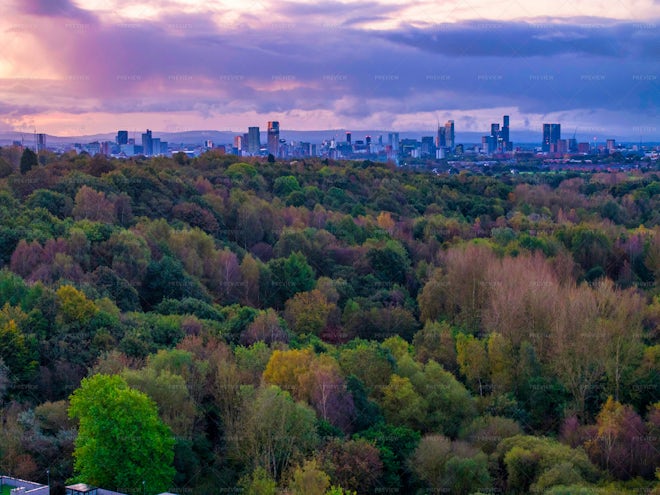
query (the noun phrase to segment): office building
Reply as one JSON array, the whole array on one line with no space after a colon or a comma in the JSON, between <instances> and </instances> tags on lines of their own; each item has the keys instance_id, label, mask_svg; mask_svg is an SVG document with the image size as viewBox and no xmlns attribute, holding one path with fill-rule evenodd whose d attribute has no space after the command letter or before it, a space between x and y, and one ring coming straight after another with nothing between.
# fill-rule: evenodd
<instances>
[{"instance_id":1,"label":"office building","mask_svg":"<svg viewBox=\"0 0 660 495\"><path fill-rule=\"evenodd\" d=\"M446 146L445 129L438 124L436 140L436 148L443 148Z\"/></svg>"},{"instance_id":2,"label":"office building","mask_svg":"<svg viewBox=\"0 0 660 495\"><path fill-rule=\"evenodd\" d=\"M399 133L389 133L388 136L388 145L391 146L392 152L397 153L399 150Z\"/></svg>"},{"instance_id":3,"label":"office building","mask_svg":"<svg viewBox=\"0 0 660 495\"><path fill-rule=\"evenodd\" d=\"M564 154L568 152L568 141L564 139L558 139L555 144L555 152Z\"/></svg>"},{"instance_id":4,"label":"office building","mask_svg":"<svg viewBox=\"0 0 660 495\"><path fill-rule=\"evenodd\" d=\"M46 134L40 133L36 135L36 152L38 153L46 149Z\"/></svg>"},{"instance_id":5,"label":"office building","mask_svg":"<svg viewBox=\"0 0 660 495\"><path fill-rule=\"evenodd\" d=\"M352 136L351 132L346 132L346 141L349 145L351 144Z\"/></svg>"},{"instance_id":6,"label":"office building","mask_svg":"<svg viewBox=\"0 0 660 495\"><path fill-rule=\"evenodd\" d=\"M590 143L586 142L580 142L582 143L578 143L578 153L585 154L591 153L590 152Z\"/></svg>"},{"instance_id":7,"label":"office building","mask_svg":"<svg viewBox=\"0 0 660 495\"><path fill-rule=\"evenodd\" d=\"M269 121L267 129L267 142L268 152L273 155L277 157L279 154L279 121Z\"/></svg>"},{"instance_id":8,"label":"office building","mask_svg":"<svg viewBox=\"0 0 660 495\"><path fill-rule=\"evenodd\" d=\"M161 142L160 138L152 138L151 145L151 154L152 156L156 156L161 154Z\"/></svg>"},{"instance_id":9,"label":"office building","mask_svg":"<svg viewBox=\"0 0 660 495\"><path fill-rule=\"evenodd\" d=\"M421 140L421 156L435 156L435 149L434 140L433 136L424 136Z\"/></svg>"},{"instance_id":10,"label":"office building","mask_svg":"<svg viewBox=\"0 0 660 495\"><path fill-rule=\"evenodd\" d=\"M117 134L116 142L119 146L128 144L128 131L124 130L119 130Z\"/></svg>"},{"instance_id":11,"label":"office building","mask_svg":"<svg viewBox=\"0 0 660 495\"><path fill-rule=\"evenodd\" d=\"M561 139L561 128L560 124L550 123L543 123L543 136L542 151L547 152L551 152L551 144L556 150L557 141Z\"/></svg>"},{"instance_id":12,"label":"office building","mask_svg":"<svg viewBox=\"0 0 660 495\"><path fill-rule=\"evenodd\" d=\"M495 152L497 148L497 138L492 135L482 136L482 152L487 154L491 154Z\"/></svg>"},{"instance_id":13,"label":"office building","mask_svg":"<svg viewBox=\"0 0 660 495\"><path fill-rule=\"evenodd\" d=\"M454 120L448 120L445 124L445 146L451 149L453 149L455 145L455 133Z\"/></svg>"},{"instance_id":14,"label":"office building","mask_svg":"<svg viewBox=\"0 0 660 495\"><path fill-rule=\"evenodd\" d=\"M145 156L150 156L153 154L152 135L152 130L147 129L146 133L142 133L142 151Z\"/></svg>"},{"instance_id":15,"label":"office building","mask_svg":"<svg viewBox=\"0 0 660 495\"><path fill-rule=\"evenodd\" d=\"M497 123L491 123L491 130L490 135L488 141L488 152L489 154L493 153L497 151L501 151L502 145L502 138L500 129L500 125Z\"/></svg>"},{"instance_id":16,"label":"office building","mask_svg":"<svg viewBox=\"0 0 660 495\"><path fill-rule=\"evenodd\" d=\"M261 147L260 136L260 131L258 126L253 127L248 127L248 152L254 155L258 154Z\"/></svg>"},{"instance_id":17,"label":"office building","mask_svg":"<svg viewBox=\"0 0 660 495\"><path fill-rule=\"evenodd\" d=\"M615 140L616 139L607 139L606 142L606 149L611 152L616 149Z\"/></svg>"},{"instance_id":18,"label":"office building","mask_svg":"<svg viewBox=\"0 0 660 495\"><path fill-rule=\"evenodd\" d=\"M503 125L501 131L501 135L503 146L503 151L512 151L513 146L510 140L509 119L509 115L503 115Z\"/></svg>"}]
</instances>

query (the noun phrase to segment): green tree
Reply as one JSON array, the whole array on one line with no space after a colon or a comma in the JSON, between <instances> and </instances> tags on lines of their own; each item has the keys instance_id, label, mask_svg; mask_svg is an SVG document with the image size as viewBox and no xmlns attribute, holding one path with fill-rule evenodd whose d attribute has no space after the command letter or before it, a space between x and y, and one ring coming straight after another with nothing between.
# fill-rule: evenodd
<instances>
[{"instance_id":1,"label":"green tree","mask_svg":"<svg viewBox=\"0 0 660 495\"><path fill-rule=\"evenodd\" d=\"M328 302L325 296L319 290L315 289L307 292L300 292L286 302L285 318L290 328L297 334L306 334L319 335L323 331L327 324L330 315L336 307L334 304Z\"/></svg>"},{"instance_id":2,"label":"green tree","mask_svg":"<svg viewBox=\"0 0 660 495\"><path fill-rule=\"evenodd\" d=\"M289 484L289 489L292 495L324 495L326 491L330 486L330 478L325 472L318 467L315 460L305 461L302 467L298 466L294 471L293 478Z\"/></svg>"},{"instance_id":3,"label":"green tree","mask_svg":"<svg viewBox=\"0 0 660 495\"><path fill-rule=\"evenodd\" d=\"M175 472L172 466L174 455L174 439L170 430L159 418L156 405L147 395L129 387L124 379L119 376L98 374L82 380L81 385L70 397L69 416L79 420L78 436L75 441L74 461L75 479L92 484L135 494L142 493L143 488L148 494L162 493L170 488Z\"/></svg>"},{"instance_id":4,"label":"green tree","mask_svg":"<svg viewBox=\"0 0 660 495\"><path fill-rule=\"evenodd\" d=\"M283 307L285 301L289 299L298 292L309 291L314 287L315 280L314 271L307 261L303 254L297 252L292 254L287 258L277 258L272 260L267 264L270 274L270 280L265 284L260 283L260 287L264 293L262 299L269 302L274 306L278 308Z\"/></svg>"},{"instance_id":5,"label":"green tree","mask_svg":"<svg viewBox=\"0 0 660 495\"><path fill-rule=\"evenodd\" d=\"M20 170L21 174L25 174L34 168L38 166L38 159L36 154L30 149L26 148L23 152L20 162Z\"/></svg>"},{"instance_id":6,"label":"green tree","mask_svg":"<svg viewBox=\"0 0 660 495\"><path fill-rule=\"evenodd\" d=\"M388 422L399 425L403 425L418 429L423 428L427 418L428 402L420 395L415 390L412 383L408 378L392 375L389 383L383 390L383 396L382 405L385 416Z\"/></svg>"},{"instance_id":7,"label":"green tree","mask_svg":"<svg viewBox=\"0 0 660 495\"><path fill-rule=\"evenodd\" d=\"M461 372L476 391L478 391L480 396L483 396L488 381L489 373L489 368L488 357L485 342L476 338L471 335L462 334L458 334L456 340L457 359Z\"/></svg>"},{"instance_id":8,"label":"green tree","mask_svg":"<svg viewBox=\"0 0 660 495\"><path fill-rule=\"evenodd\" d=\"M277 492L277 483L263 467L256 467L250 475L243 478L239 483L239 487L245 495L275 495Z\"/></svg>"},{"instance_id":9,"label":"green tree","mask_svg":"<svg viewBox=\"0 0 660 495\"><path fill-rule=\"evenodd\" d=\"M425 363L431 359L439 363L446 369L454 373L458 371L458 367L456 359L456 351L451 326L445 322L439 323L437 322L427 321L423 328L414 335L413 342L414 351L416 360Z\"/></svg>"},{"instance_id":10,"label":"green tree","mask_svg":"<svg viewBox=\"0 0 660 495\"><path fill-rule=\"evenodd\" d=\"M15 320L9 318L7 314L10 306L6 305L0 314L0 359L2 359L3 367L9 372L5 375L6 381L13 377L16 381L29 379L33 372L38 367L37 353L34 345L23 333L19 328Z\"/></svg>"},{"instance_id":11,"label":"green tree","mask_svg":"<svg viewBox=\"0 0 660 495\"><path fill-rule=\"evenodd\" d=\"M267 386L254 390L245 390L240 414L228 427L227 436L230 440L229 453L231 457L243 463L266 469L273 478L277 479L294 463L301 460L317 446L316 420L314 412L306 405L294 402L290 394L275 386Z\"/></svg>"},{"instance_id":12,"label":"green tree","mask_svg":"<svg viewBox=\"0 0 660 495\"><path fill-rule=\"evenodd\" d=\"M5 160L5 159L0 157L0 178L4 178L10 175L14 172L14 169L10 163Z\"/></svg>"},{"instance_id":13,"label":"green tree","mask_svg":"<svg viewBox=\"0 0 660 495\"><path fill-rule=\"evenodd\" d=\"M290 175L288 176L278 177L273 184L273 192L277 195L281 197L287 196L292 192L300 190L300 185L298 181L295 176Z\"/></svg>"}]
</instances>

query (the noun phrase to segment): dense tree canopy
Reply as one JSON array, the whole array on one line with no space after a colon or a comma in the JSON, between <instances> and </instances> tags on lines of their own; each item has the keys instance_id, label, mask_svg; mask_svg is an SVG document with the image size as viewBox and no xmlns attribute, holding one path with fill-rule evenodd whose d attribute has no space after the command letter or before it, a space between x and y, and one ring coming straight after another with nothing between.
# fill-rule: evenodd
<instances>
[{"instance_id":1,"label":"dense tree canopy","mask_svg":"<svg viewBox=\"0 0 660 495\"><path fill-rule=\"evenodd\" d=\"M195 157L114 159L70 154L33 157L26 151L11 147L0 150L0 471L44 483L46 468L55 484L74 479L130 493L170 491L189 494L228 493L440 493L654 493L660 446L660 178L658 170L546 171L512 174L508 167L489 167L482 172L438 173L422 169L398 169L390 164L307 159L289 163L208 153Z\"/></svg>"}]
</instances>

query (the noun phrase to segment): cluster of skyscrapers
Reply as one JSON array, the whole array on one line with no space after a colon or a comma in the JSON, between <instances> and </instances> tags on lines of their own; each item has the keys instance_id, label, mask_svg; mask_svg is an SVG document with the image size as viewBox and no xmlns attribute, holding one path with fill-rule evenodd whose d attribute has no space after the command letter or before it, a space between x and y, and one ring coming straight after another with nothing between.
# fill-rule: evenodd
<instances>
[{"instance_id":1,"label":"cluster of skyscrapers","mask_svg":"<svg viewBox=\"0 0 660 495\"><path fill-rule=\"evenodd\" d=\"M115 143L101 143L101 152L105 154L109 154L113 151L126 156L142 155L147 156L156 156L167 155L168 151L168 142L163 141L159 138L153 136L151 130L147 129L141 136L141 144L136 144L135 139L129 137L128 131L124 130L119 130L117 134ZM105 148L111 148L109 151Z\"/></svg>"},{"instance_id":2,"label":"cluster of skyscrapers","mask_svg":"<svg viewBox=\"0 0 660 495\"><path fill-rule=\"evenodd\" d=\"M513 144L510 140L509 129L509 115L503 115L503 122L501 128L499 123L491 123L491 130L490 135L482 137L482 151L487 154L500 153L504 153L513 151Z\"/></svg>"},{"instance_id":3,"label":"cluster of skyscrapers","mask_svg":"<svg viewBox=\"0 0 660 495\"><path fill-rule=\"evenodd\" d=\"M265 149L262 148L260 132L260 128L256 126L248 128L248 132L234 137L233 147L236 154L241 154L258 155L264 152L271 154L275 157L279 157L283 156L281 145L285 144L285 140L280 140L280 129L278 121L269 121L267 128L267 141Z\"/></svg>"},{"instance_id":4,"label":"cluster of skyscrapers","mask_svg":"<svg viewBox=\"0 0 660 495\"><path fill-rule=\"evenodd\" d=\"M563 155L610 154L623 149L614 139L607 139L606 145L597 145L595 137L594 144L576 141L576 132L570 139L561 139L561 123L543 123L541 146L519 146L515 150L510 137L510 116L504 115L501 123L490 123L490 134L481 137L481 142L465 145L456 143L455 120L448 120L442 125L438 122L436 135L427 135L420 138L400 137L400 133L392 132L372 138L369 134L358 140L351 132L346 132L344 141L335 136L316 143L301 141L288 141L280 138L280 121L267 122L266 140L263 144L259 126L248 127L248 132L234 136L231 144L216 144L208 139L199 144L187 144L171 145L155 136L149 128L142 135L139 143L135 137L129 138L128 130L119 130L114 141L96 141L85 144L76 143L60 150L72 149L94 155L98 153L110 156L127 157L142 155L147 156L163 156L180 151L194 157L212 148L221 153L230 153L241 156L269 156L283 159L297 157L326 157L336 159L367 159L379 161L405 161L409 158L431 161L453 157L486 155L498 158L512 158L515 153L541 153L555 159ZM46 145L46 135L34 133L34 148L37 152L48 149ZM16 145L23 146L23 141L14 141ZM633 146L632 150L641 149L641 142L638 148Z\"/></svg>"},{"instance_id":5,"label":"cluster of skyscrapers","mask_svg":"<svg viewBox=\"0 0 660 495\"><path fill-rule=\"evenodd\" d=\"M592 151L591 143L586 142L578 142L575 133L572 138L566 139L561 139L561 124L557 123L543 123L543 129L542 152L554 154L564 154L569 153L586 154ZM616 148L614 139L607 139L604 151L611 154Z\"/></svg>"}]
</instances>

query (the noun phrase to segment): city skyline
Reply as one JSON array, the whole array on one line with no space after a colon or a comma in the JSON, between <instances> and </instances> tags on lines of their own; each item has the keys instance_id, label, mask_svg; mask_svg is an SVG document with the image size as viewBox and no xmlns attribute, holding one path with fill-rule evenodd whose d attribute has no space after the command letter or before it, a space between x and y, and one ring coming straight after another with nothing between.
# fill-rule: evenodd
<instances>
[{"instance_id":1,"label":"city skyline","mask_svg":"<svg viewBox=\"0 0 660 495\"><path fill-rule=\"evenodd\" d=\"M468 132L484 132L482 124L499 115L511 115L511 131L536 131L544 122L562 122L566 129L578 128L589 134L632 140L659 140L657 114L660 107L658 40L659 2L651 0L612 4L605 9L596 0L577 1L560 9L554 2L515 3L455 0L438 5L425 1L406 6L402 0L330 2L319 5L291 2L207 2L202 5L186 0L147 3L118 0L9 0L10 8L0 21L0 38L5 46L0 58L0 132L38 132L65 136L93 134L130 126L173 132L198 129L244 129L256 122L285 121L288 127L302 130L344 128L392 129L411 131L427 128L437 121L455 120L456 127Z\"/></svg>"}]
</instances>

